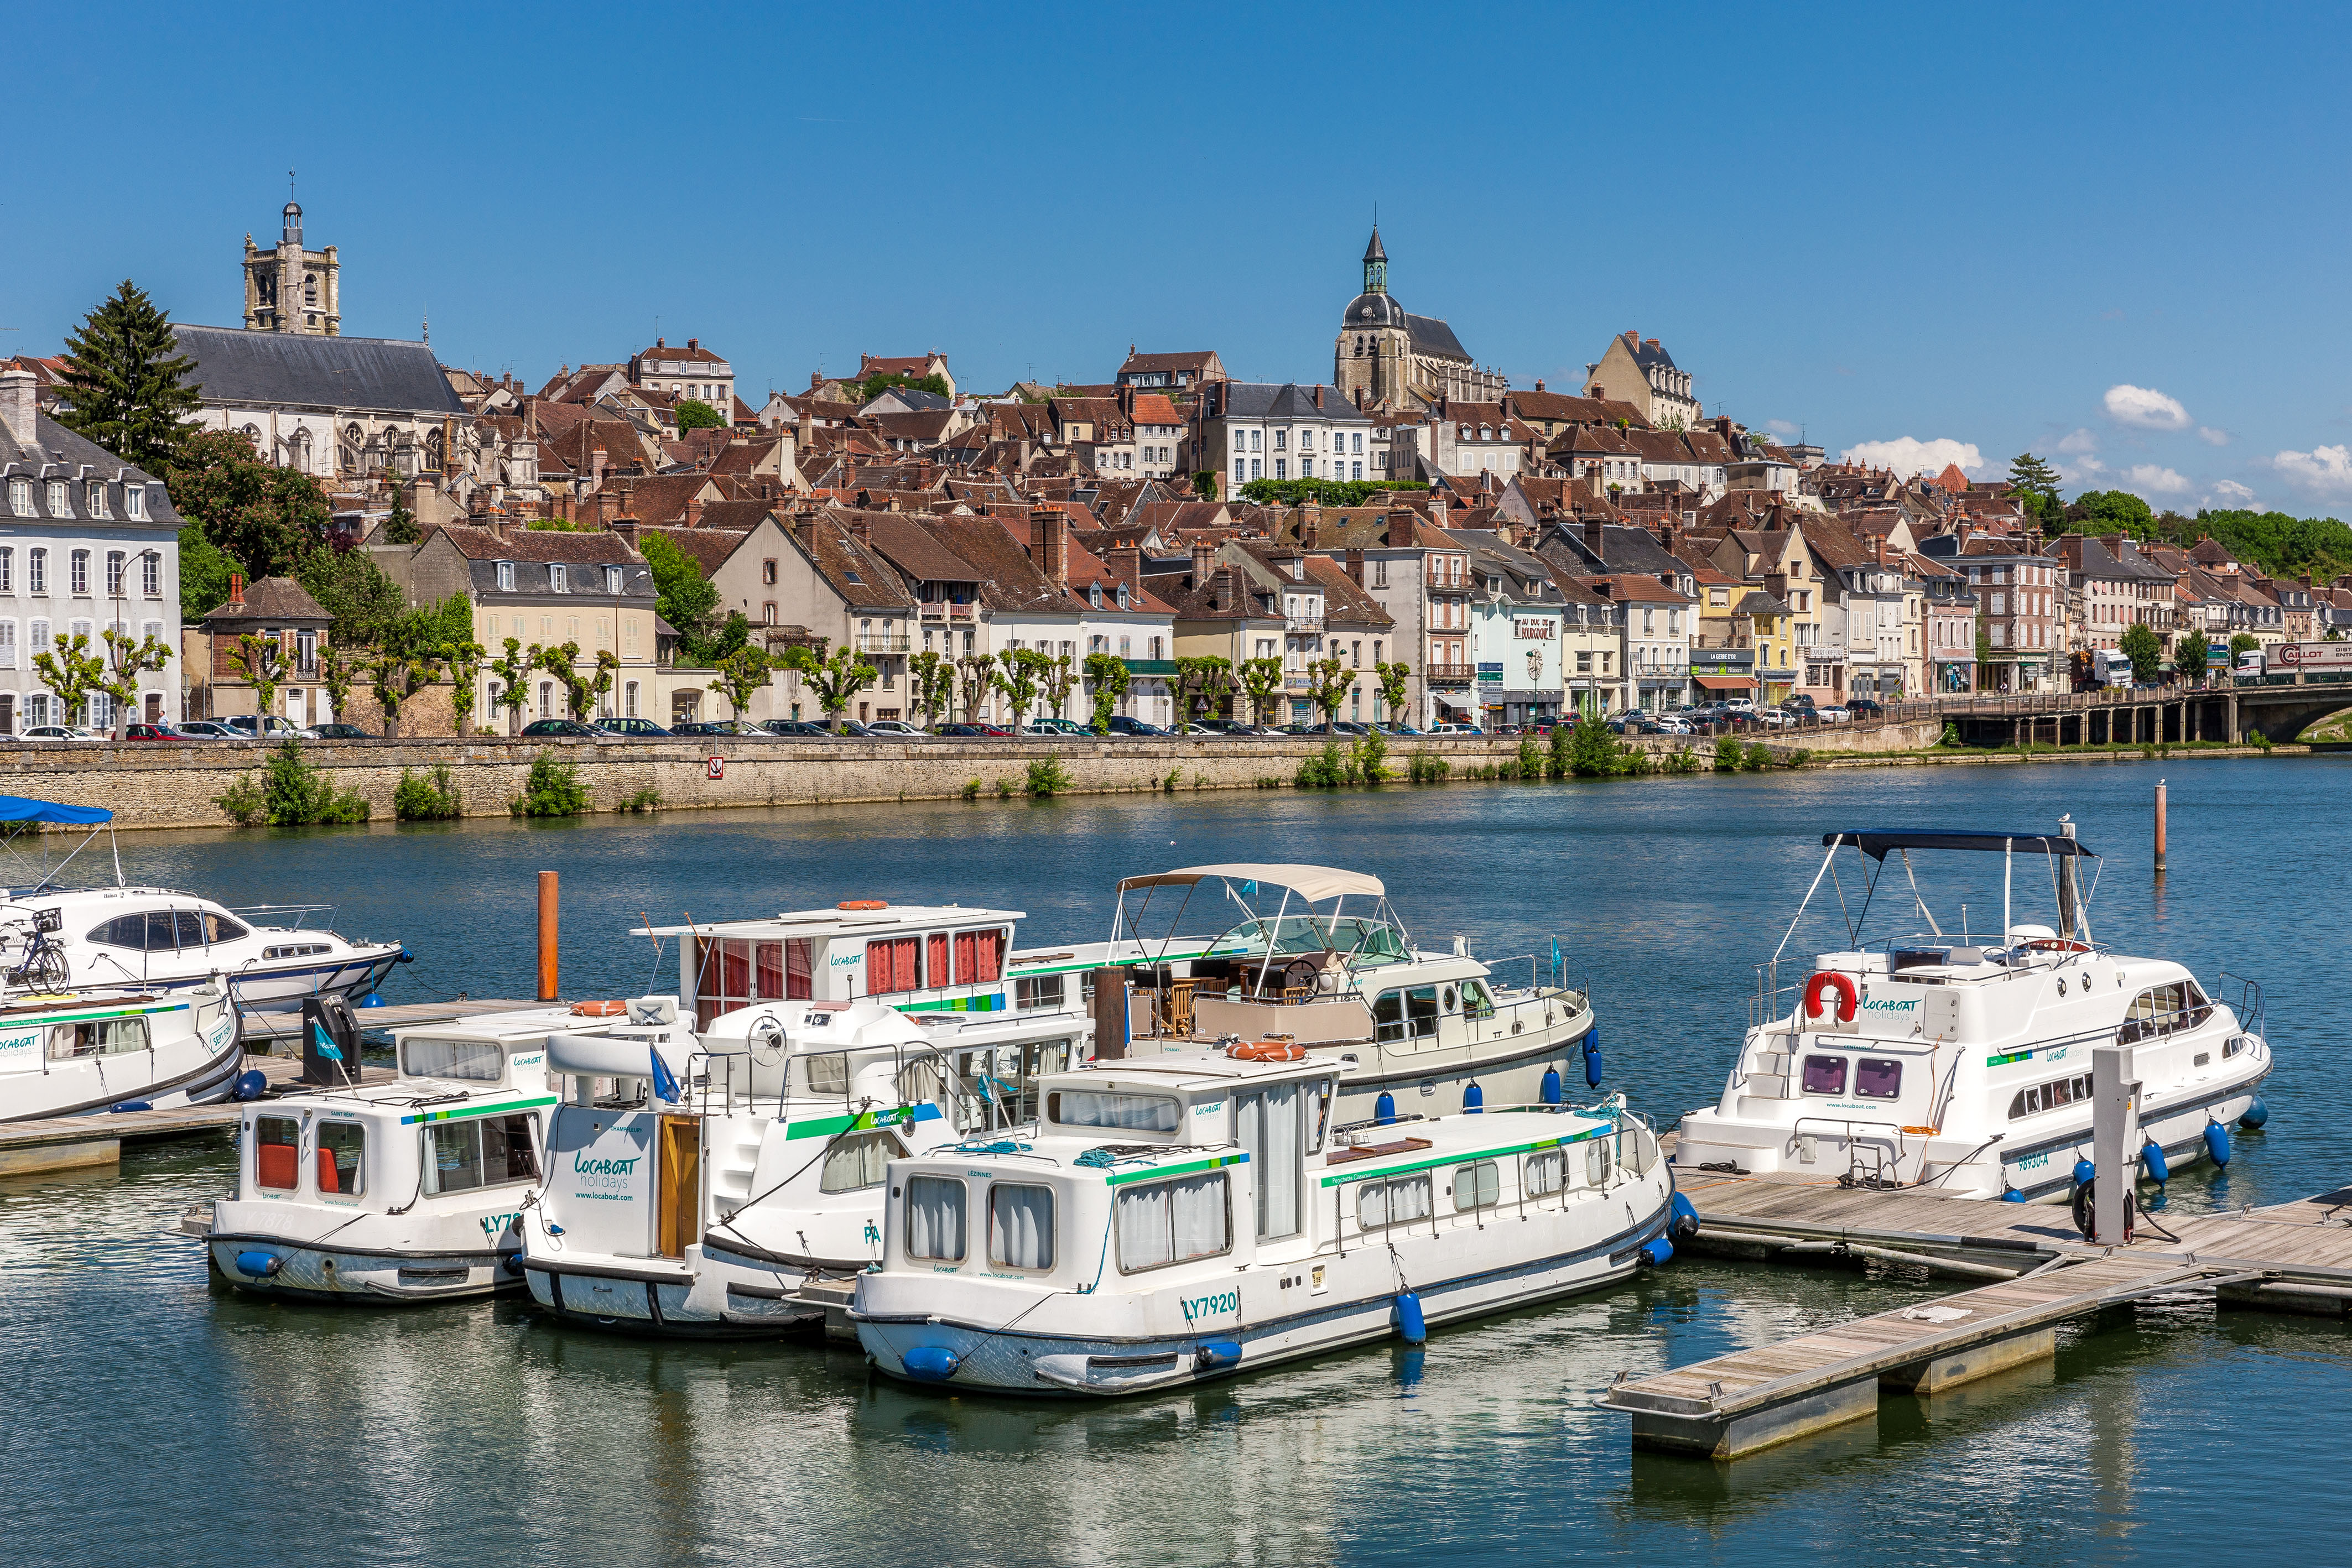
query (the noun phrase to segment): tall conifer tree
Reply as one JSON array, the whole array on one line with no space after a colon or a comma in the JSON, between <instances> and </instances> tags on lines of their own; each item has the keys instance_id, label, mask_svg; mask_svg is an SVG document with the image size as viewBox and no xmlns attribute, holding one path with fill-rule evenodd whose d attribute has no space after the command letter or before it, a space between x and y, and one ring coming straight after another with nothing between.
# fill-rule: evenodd
<instances>
[{"instance_id":1,"label":"tall conifer tree","mask_svg":"<svg viewBox=\"0 0 2352 1568\"><path fill-rule=\"evenodd\" d=\"M181 384L195 361L178 353L167 315L127 278L115 293L88 315L80 329L67 342L62 423L130 463L159 477L181 445L184 418L199 405L197 390Z\"/></svg>"}]
</instances>

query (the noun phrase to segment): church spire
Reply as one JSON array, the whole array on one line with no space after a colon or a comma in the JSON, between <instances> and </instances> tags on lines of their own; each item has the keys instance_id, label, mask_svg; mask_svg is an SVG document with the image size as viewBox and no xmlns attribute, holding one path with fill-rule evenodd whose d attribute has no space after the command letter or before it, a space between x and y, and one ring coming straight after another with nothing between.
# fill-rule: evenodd
<instances>
[{"instance_id":1,"label":"church spire","mask_svg":"<svg viewBox=\"0 0 2352 1568\"><path fill-rule=\"evenodd\" d=\"M1363 259L1364 274L1363 292L1367 294L1384 294L1386 290L1386 277L1387 257L1375 223Z\"/></svg>"}]
</instances>

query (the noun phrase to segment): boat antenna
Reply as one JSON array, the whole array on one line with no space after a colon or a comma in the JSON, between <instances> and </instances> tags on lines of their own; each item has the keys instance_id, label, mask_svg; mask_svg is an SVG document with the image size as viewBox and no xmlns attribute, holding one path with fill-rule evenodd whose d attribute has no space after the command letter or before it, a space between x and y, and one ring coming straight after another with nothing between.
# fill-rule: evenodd
<instances>
[{"instance_id":1,"label":"boat antenna","mask_svg":"<svg viewBox=\"0 0 2352 1568\"><path fill-rule=\"evenodd\" d=\"M659 978L661 954L663 944L659 936L655 934L649 912L641 909L641 917L646 928L646 933L654 944L653 965L649 977L647 990L649 995Z\"/></svg>"},{"instance_id":2,"label":"boat antenna","mask_svg":"<svg viewBox=\"0 0 2352 1568\"><path fill-rule=\"evenodd\" d=\"M1899 850L1916 905L1936 936L1941 938L1943 935L1936 922L1931 911L1926 906L1916 883L1916 877L1906 849Z\"/></svg>"}]
</instances>

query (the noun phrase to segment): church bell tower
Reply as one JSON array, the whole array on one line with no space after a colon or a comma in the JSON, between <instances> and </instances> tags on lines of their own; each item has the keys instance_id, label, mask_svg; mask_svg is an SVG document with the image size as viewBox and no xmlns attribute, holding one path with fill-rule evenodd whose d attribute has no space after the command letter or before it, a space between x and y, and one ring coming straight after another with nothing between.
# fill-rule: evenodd
<instances>
[{"instance_id":1,"label":"church bell tower","mask_svg":"<svg viewBox=\"0 0 2352 1568\"><path fill-rule=\"evenodd\" d=\"M301 207L290 198L281 212L281 240L272 251L260 249L248 233L245 244L245 329L328 336L340 336L339 258L335 246L315 252L304 247Z\"/></svg>"}]
</instances>

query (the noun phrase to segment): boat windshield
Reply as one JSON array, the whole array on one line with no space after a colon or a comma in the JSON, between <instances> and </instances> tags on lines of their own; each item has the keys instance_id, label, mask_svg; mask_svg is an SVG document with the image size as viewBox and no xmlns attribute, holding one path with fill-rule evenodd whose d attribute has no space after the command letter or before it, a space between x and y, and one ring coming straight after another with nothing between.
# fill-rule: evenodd
<instances>
[{"instance_id":1,"label":"boat windshield","mask_svg":"<svg viewBox=\"0 0 2352 1568\"><path fill-rule=\"evenodd\" d=\"M1244 955L1254 958L1265 958L1269 948L1276 958L1334 950L1345 956L1351 967L1370 967L1407 961L1410 956L1396 927L1387 921L1367 916L1328 917L1307 915L1277 918L1262 917L1242 923L1222 935L1208 951L1220 956Z\"/></svg>"}]
</instances>

